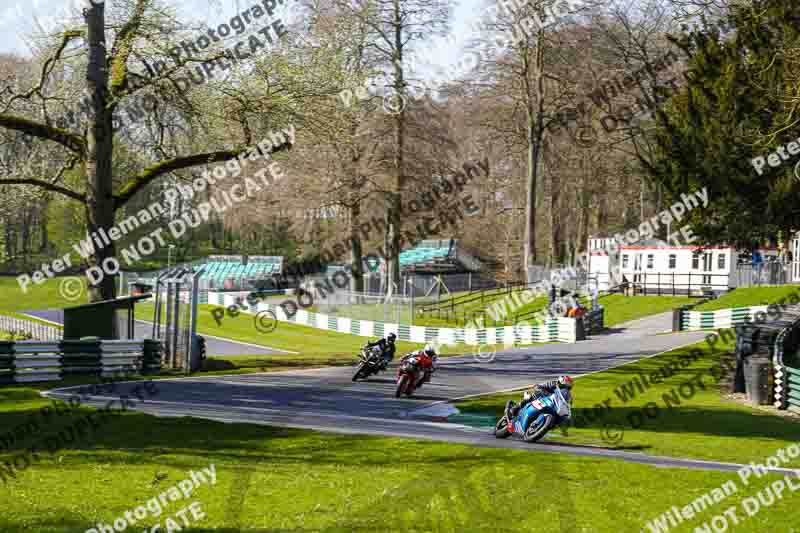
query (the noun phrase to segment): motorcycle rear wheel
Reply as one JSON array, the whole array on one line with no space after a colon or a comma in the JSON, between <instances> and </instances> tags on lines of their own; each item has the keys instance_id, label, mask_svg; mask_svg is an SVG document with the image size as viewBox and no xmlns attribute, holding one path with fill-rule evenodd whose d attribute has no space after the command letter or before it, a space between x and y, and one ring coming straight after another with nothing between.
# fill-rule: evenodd
<instances>
[{"instance_id":1,"label":"motorcycle rear wheel","mask_svg":"<svg viewBox=\"0 0 800 533\"><path fill-rule=\"evenodd\" d=\"M399 378L398 383L395 394L395 398L399 398L404 391L408 383L408 378L405 374Z\"/></svg>"},{"instance_id":2,"label":"motorcycle rear wheel","mask_svg":"<svg viewBox=\"0 0 800 533\"><path fill-rule=\"evenodd\" d=\"M509 422L506 416L503 416L497 423L495 427L494 434L496 438L506 438L510 436L509 426Z\"/></svg>"},{"instance_id":3,"label":"motorcycle rear wheel","mask_svg":"<svg viewBox=\"0 0 800 533\"><path fill-rule=\"evenodd\" d=\"M547 413L542 415L543 420L537 424L533 422L529 425L522 438L527 442L532 443L541 439L549 430L554 418L553 414Z\"/></svg>"}]
</instances>

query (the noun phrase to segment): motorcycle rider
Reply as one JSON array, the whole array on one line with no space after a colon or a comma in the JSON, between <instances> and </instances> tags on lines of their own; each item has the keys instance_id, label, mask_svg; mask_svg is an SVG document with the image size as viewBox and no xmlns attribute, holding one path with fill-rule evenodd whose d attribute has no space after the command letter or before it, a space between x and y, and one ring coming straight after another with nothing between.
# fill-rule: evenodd
<instances>
[{"instance_id":1,"label":"motorcycle rider","mask_svg":"<svg viewBox=\"0 0 800 533\"><path fill-rule=\"evenodd\" d=\"M396 350L395 343L396 337L395 333L389 333L386 338L382 338L372 343L367 342L366 347L371 348L377 346L381 348L382 358L381 369L385 369L390 361L391 362L394 357Z\"/></svg>"},{"instance_id":2,"label":"motorcycle rider","mask_svg":"<svg viewBox=\"0 0 800 533\"><path fill-rule=\"evenodd\" d=\"M571 401L571 391L573 383L573 379L567 375L562 375L556 379L547 381L536 385L532 392L526 391L523 396L523 400L519 404L515 404L512 400L509 400L506 406L505 413L510 424L520 411L524 407L536 399L549 395L555 392L556 388L560 389L567 403Z\"/></svg>"},{"instance_id":3,"label":"motorcycle rider","mask_svg":"<svg viewBox=\"0 0 800 533\"><path fill-rule=\"evenodd\" d=\"M404 360L410 357L416 357L425 374L420 384L425 383L430 381L432 373L436 371L436 364L438 357L434 347L430 344L426 344L424 348L416 352L412 352L402 358Z\"/></svg>"},{"instance_id":4,"label":"motorcycle rider","mask_svg":"<svg viewBox=\"0 0 800 533\"><path fill-rule=\"evenodd\" d=\"M429 344L426 344L422 351L424 358L424 362L423 367L425 370L425 375L424 382L429 382L431 378L432 373L435 372L438 356L433 346Z\"/></svg>"}]
</instances>

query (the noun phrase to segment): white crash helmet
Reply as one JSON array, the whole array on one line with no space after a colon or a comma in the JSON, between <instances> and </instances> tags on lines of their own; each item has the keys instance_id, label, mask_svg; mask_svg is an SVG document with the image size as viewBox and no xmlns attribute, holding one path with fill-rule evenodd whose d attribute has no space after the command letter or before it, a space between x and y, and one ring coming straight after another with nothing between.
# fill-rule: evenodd
<instances>
[{"instance_id":1,"label":"white crash helmet","mask_svg":"<svg viewBox=\"0 0 800 533\"><path fill-rule=\"evenodd\" d=\"M436 352L434 348L431 344L426 344L423 350L423 352L427 355L431 357L436 356Z\"/></svg>"}]
</instances>

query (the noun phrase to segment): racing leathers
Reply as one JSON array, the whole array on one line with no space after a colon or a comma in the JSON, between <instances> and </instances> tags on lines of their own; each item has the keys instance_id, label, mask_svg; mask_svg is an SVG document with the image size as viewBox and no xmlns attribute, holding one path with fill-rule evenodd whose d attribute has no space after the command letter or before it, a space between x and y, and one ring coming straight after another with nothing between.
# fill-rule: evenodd
<instances>
[{"instance_id":1,"label":"racing leathers","mask_svg":"<svg viewBox=\"0 0 800 533\"><path fill-rule=\"evenodd\" d=\"M558 387L567 402L571 402L571 391L569 387L559 387L558 379L554 379L535 385L532 391L525 393L522 400L519 404L515 404L512 400L509 400L506 406L506 413L510 422L516 417L520 410L533 401L539 398L547 396L555 392Z\"/></svg>"},{"instance_id":2,"label":"racing leathers","mask_svg":"<svg viewBox=\"0 0 800 533\"><path fill-rule=\"evenodd\" d=\"M385 369L389 362L393 360L395 353L396 349L394 341L388 338L382 338L376 341L371 343L367 342L366 346L371 348L376 346L380 347L383 360L381 367Z\"/></svg>"}]
</instances>

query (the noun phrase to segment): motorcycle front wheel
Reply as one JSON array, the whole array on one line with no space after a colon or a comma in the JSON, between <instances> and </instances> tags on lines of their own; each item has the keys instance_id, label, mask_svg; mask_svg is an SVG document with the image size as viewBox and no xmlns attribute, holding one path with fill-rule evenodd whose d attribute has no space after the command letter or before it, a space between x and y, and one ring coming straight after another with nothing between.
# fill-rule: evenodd
<instances>
[{"instance_id":1,"label":"motorcycle front wheel","mask_svg":"<svg viewBox=\"0 0 800 533\"><path fill-rule=\"evenodd\" d=\"M398 382L395 394L395 398L399 398L404 391L406 387L408 382L408 378L406 375L402 375L398 380Z\"/></svg>"},{"instance_id":2,"label":"motorcycle front wheel","mask_svg":"<svg viewBox=\"0 0 800 533\"><path fill-rule=\"evenodd\" d=\"M495 438L506 438L510 436L509 426L509 422L506 416L503 416L497 423L494 432Z\"/></svg>"},{"instance_id":3,"label":"motorcycle front wheel","mask_svg":"<svg viewBox=\"0 0 800 533\"><path fill-rule=\"evenodd\" d=\"M553 414L546 413L534 420L528 427L523 435L523 439L527 442L533 443L541 439L549 430L554 418Z\"/></svg>"},{"instance_id":4,"label":"motorcycle front wheel","mask_svg":"<svg viewBox=\"0 0 800 533\"><path fill-rule=\"evenodd\" d=\"M359 379L359 378L363 377L367 377L366 375L364 376L361 375L365 367L366 362L362 362L357 366L356 371L352 378L353 383Z\"/></svg>"}]
</instances>

